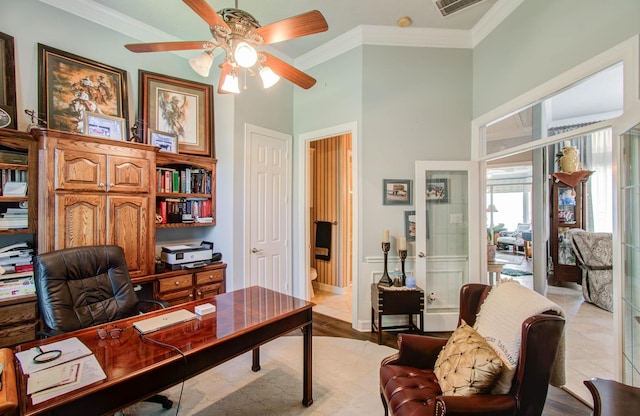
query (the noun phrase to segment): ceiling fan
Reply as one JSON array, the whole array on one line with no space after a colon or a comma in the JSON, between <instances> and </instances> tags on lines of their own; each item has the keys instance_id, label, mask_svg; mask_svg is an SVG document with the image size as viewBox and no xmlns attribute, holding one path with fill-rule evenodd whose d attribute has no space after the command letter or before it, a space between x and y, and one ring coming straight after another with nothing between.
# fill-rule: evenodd
<instances>
[{"instance_id":1,"label":"ceiling fan","mask_svg":"<svg viewBox=\"0 0 640 416\"><path fill-rule=\"evenodd\" d=\"M238 76L240 69L247 69L250 75L260 74L265 89L274 84L282 77L305 89L310 88L316 83L315 79L287 63L264 51L258 51L257 47L322 32L328 30L328 25L322 14L316 10L305 13L263 26L250 14L237 8L237 0L235 8L226 8L217 12L204 0L182 0L209 25L213 39L209 41L187 41L128 44L124 47L133 52L158 52L184 50L205 50L197 57L189 60L192 67L198 74L207 77L213 60L213 53L215 49L225 50L225 59L220 66L222 70L218 86L218 93L239 93Z\"/></svg>"}]
</instances>

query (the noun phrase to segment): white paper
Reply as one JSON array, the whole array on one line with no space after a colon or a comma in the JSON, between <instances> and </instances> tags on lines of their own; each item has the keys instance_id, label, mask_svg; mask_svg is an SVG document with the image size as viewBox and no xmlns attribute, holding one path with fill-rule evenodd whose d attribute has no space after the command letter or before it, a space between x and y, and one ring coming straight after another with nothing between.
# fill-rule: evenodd
<instances>
[{"instance_id":1,"label":"white paper","mask_svg":"<svg viewBox=\"0 0 640 416\"><path fill-rule=\"evenodd\" d=\"M35 348L16 353L16 357L19 361L21 365L22 371L25 375L44 370L85 356L93 354L79 339L75 337L52 343L41 346L41 351ZM62 354L59 358L45 363L35 363L32 359L42 351L47 352L54 350L61 350Z\"/></svg>"},{"instance_id":2,"label":"white paper","mask_svg":"<svg viewBox=\"0 0 640 416\"><path fill-rule=\"evenodd\" d=\"M76 390L89 385L97 381L105 379L106 375L94 355L86 356L69 363L70 364L79 364L77 378L76 382L56 386L31 395L32 404L36 405L45 401L66 393Z\"/></svg>"},{"instance_id":3,"label":"white paper","mask_svg":"<svg viewBox=\"0 0 640 416\"><path fill-rule=\"evenodd\" d=\"M66 363L33 373L29 377L27 381L27 394L32 394L56 387L74 383L78 383L79 379L80 370L82 363L74 361L72 362Z\"/></svg>"}]
</instances>

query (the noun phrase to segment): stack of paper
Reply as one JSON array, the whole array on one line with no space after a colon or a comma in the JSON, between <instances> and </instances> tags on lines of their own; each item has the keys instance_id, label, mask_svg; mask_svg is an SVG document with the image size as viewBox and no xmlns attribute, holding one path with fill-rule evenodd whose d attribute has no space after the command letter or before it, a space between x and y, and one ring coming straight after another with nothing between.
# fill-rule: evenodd
<instances>
[{"instance_id":1,"label":"stack of paper","mask_svg":"<svg viewBox=\"0 0 640 416\"><path fill-rule=\"evenodd\" d=\"M28 227L28 208L7 208L5 213L0 214L0 229L19 229Z\"/></svg>"},{"instance_id":2,"label":"stack of paper","mask_svg":"<svg viewBox=\"0 0 640 416\"><path fill-rule=\"evenodd\" d=\"M33 249L25 242L19 243L0 248L0 299L15 296L27 295L35 293L35 287L33 277Z\"/></svg>"},{"instance_id":3,"label":"stack of paper","mask_svg":"<svg viewBox=\"0 0 640 416\"><path fill-rule=\"evenodd\" d=\"M35 348L17 353L16 357L20 363L23 374L28 375L27 384L27 394L31 396L32 404L37 404L58 396L86 386L107 377L92 352L77 338L71 338L61 341L42 345L39 350ZM48 362L40 363L35 362L34 358L43 351L48 352L59 349L62 353L58 358Z\"/></svg>"}]
</instances>

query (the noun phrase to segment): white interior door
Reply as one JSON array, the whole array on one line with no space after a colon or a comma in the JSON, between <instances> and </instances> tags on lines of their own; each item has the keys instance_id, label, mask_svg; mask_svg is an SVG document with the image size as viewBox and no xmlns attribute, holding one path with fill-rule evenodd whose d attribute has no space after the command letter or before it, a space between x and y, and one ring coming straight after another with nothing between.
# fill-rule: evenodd
<instances>
[{"instance_id":1,"label":"white interior door","mask_svg":"<svg viewBox=\"0 0 640 416\"><path fill-rule=\"evenodd\" d=\"M478 162L458 161L417 161L415 166L416 246L416 276L417 285L425 290L425 316L424 325L426 331L449 331L456 328L459 311L459 292L462 285L471 281L478 281L479 250L486 247L486 239L480 235L480 219L479 198L479 166Z\"/></svg>"},{"instance_id":2,"label":"white interior door","mask_svg":"<svg viewBox=\"0 0 640 416\"><path fill-rule=\"evenodd\" d=\"M292 286L290 234L291 210L290 196L291 192L291 162L289 157L292 140L291 136L254 126L246 126L247 147L247 176L248 180L246 196L248 209L245 224L248 237L244 240L248 243L245 258L245 286L258 285L290 295Z\"/></svg>"}]
</instances>

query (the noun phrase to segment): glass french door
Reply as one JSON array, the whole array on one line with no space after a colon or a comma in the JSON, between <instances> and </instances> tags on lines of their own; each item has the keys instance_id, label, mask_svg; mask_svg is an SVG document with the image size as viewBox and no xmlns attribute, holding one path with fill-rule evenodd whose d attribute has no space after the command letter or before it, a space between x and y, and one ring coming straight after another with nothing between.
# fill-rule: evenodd
<instances>
[{"instance_id":1,"label":"glass french door","mask_svg":"<svg viewBox=\"0 0 640 416\"><path fill-rule=\"evenodd\" d=\"M416 276L417 285L425 290L425 313L424 326L426 331L449 331L456 328L459 310L459 292L462 285L471 281L479 282L482 277L477 275L480 263L480 250L486 248L486 238L480 236L480 221L484 222L484 217L480 215L479 202L480 197L479 166L478 162L460 161L418 161L415 165L416 247Z\"/></svg>"},{"instance_id":2,"label":"glass french door","mask_svg":"<svg viewBox=\"0 0 640 416\"><path fill-rule=\"evenodd\" d=\"M622 224L620 236L620 246L622 277L622 329L622 380L625 384L640 386L640 123L621 136L622 156L622 162L620 168L621 181L620 198L620 220Z\"/></svg>"}]
</instances>

